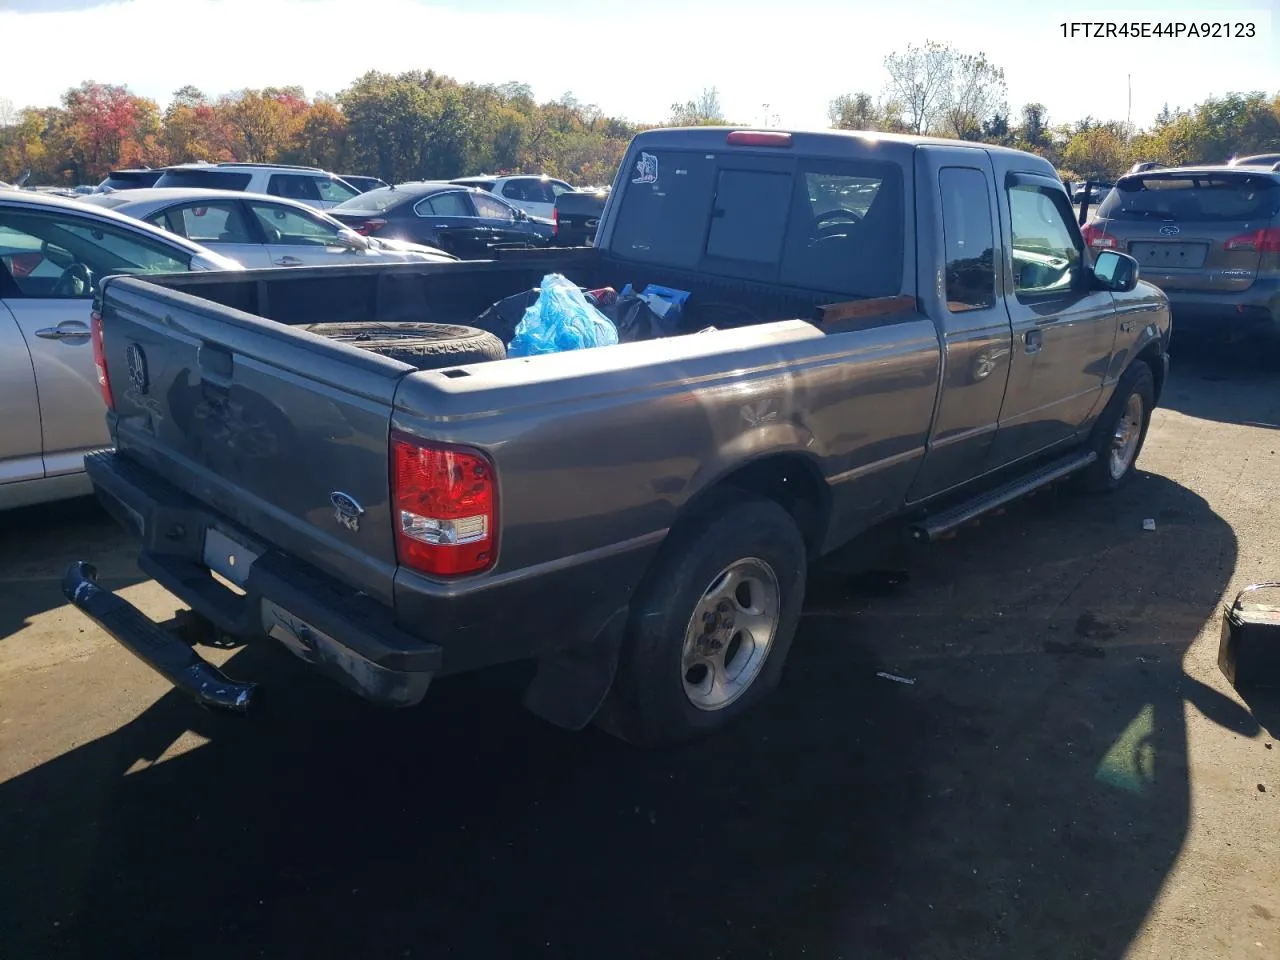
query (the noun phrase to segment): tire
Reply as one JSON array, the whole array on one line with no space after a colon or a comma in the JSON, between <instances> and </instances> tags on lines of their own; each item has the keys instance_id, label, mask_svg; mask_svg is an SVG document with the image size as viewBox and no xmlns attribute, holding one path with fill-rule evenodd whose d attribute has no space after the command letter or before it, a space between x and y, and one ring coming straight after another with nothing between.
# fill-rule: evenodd
<instances>
[{"instance_id":1,"label":"tire","mask_svg":"<svg viewBox=\"0 0 1280 960\"><path fill-rule=\"evenodd\" d=\"M306 331L409 364L420 370L427 370L502 359L506 358L505 346L496 336L483 330L461 325L413 322L350 322L346 323L320 323L303 326Z\"/></svg>"},{"instance_id":2,"label":"tire","mask_svg":"<svg viewBox=\"0 0 1280 960\"><path fill-rule=\"evenodd\" d=\"M1131 364L1119 380L1114 394L1095 427L1092 444L1098 458L1080 475L1084 490L1095 493L1111 492L1128 483L1136 473L1136 463L1142 451L1154 406L1154 377L1150 368L1144 361L1138 360ZM1127 432L1123 446L1118 433L1127 425Z\"/></svg>"},{"instance_id":3,"label":"tire","mask_svg":"<svg viewBox=\"0 0 1280 960\"><path fill-rule=\"evenodd\" d=\"M637 746L660 746L698 738L729 724L756 705L777 686L799 622L806 579L806 548L795 522L783 508L770 500L742 495L717 505L688 527L670 535L633 604L614 685L595 722L606 731ZM731 592L733 603L722 597L712 624L702 618L724 572L733 571L746 579L745 593ZM696 616L703 627L696 645L686 650L686 636ZM720 656L721 672L705 665ZM758 625L752 633L740 629L748 621ZM689 656L702 661L689 668Z\"/></svg>"}]
</instances>

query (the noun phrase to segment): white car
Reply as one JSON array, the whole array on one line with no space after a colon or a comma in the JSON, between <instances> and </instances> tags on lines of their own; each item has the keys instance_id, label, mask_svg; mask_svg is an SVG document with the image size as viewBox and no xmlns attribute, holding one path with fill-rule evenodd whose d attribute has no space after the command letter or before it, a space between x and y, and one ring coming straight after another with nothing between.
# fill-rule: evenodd
<instances>
[{"instance_id":1,"label":"white car","mask_svg":"<svg viewBox=\"0 0 1280 960\"><path fill-rule=\"evenodd\" d=\"M327 214L295 201L224 190L169 188L144 188L97 195L84 200L178 235L238 261L247 268L330 265L351 262L359 258L392 261L436 262L457 259L438 248L403 241L364 237Z\"/></svg>"},{"instance_id":2,"label":"white car","mask_svg":"<svg viewBox=\"0 0 1280 960\"><path fill-rule=\"evenodd\" d=\"M180 164L166 168L152 186L162 188L196 188L217 189L265 195L295 200L315 209L326 209L359 195L360 191L333 174L314 167L242 162Z\"/></svg>"},{"instance_id":3,"label":"white car","mask_svg":"<svg viewBox=\"0 0 1280 960\"><path fill-rule=\"evenodd\" d=\"M459 178L449 182L483 189L501 197L514 206L532 216L548 220L553 219L556 197L565 192L575 192L575 188L562 180L536 175L512 175L508 176L480 176Z\"/></svg>"},{"instance_id":4,"label":"white car","mask_svg":"<svg viewBox=\"0 0 1280 960\"><path fill-rule=\"evenodd\" d=\"M185 239L83 202L24 190L0 191L0 411L0 509L87 494L91 491L82 466L85 454L111 445L91 339L91 304L100 280L108 275L242 269L236 262Z\"/></svg>"}]
</instances>

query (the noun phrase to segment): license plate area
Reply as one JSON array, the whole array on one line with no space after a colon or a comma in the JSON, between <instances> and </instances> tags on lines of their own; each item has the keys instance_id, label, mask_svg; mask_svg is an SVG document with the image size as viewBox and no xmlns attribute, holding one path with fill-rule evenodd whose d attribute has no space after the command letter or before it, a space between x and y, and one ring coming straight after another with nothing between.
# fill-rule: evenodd
<instances>
[{"instance_id":1,"label":"license plate area","mask_svg":"<svg viewBox=\"0 0 1280 960\"><path fill-rule=\"evenodd\" d=\"M203 553L203 563L209 570L230 583L243 590L247 582L251 568L260 555L260 551L214 527L210 527L206 529Z\"/></svg>"},{"instance_id":2,"label":"license plate area","mask_svg":"<svg viewBox=\"0 0 1280 960\"><path fill-rule=\"evenodd\" d=\"M1197 269L1203 267L1207 254L1208 245L1204 243L1166 242L1135 242L1130 245L1130 253L1138 262L1140 266L1159 270L1166 269Z\"/></svg>"}]
</instances>

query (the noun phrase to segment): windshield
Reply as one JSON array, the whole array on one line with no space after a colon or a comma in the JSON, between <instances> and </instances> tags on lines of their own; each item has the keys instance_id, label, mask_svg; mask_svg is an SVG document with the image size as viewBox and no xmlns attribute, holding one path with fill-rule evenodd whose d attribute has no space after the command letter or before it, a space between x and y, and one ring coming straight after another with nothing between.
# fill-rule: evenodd
<instances>
[{"instance_id":1,"label":"windshield","mask_svg":"<svg viewBox=\"0 0 1280 960\"><path fill-rule=\"evenodd\" d=\"M1122 220L1158 219L1190 222L1252 220L1269 220L1280 212L1280 183L1265 175L1215 172L1200 174L1156 174L1123 178L1108 195L1098 210L1098 218Z\"/></svg>"},{"instance_id":2,"label":"windshield","mask_svg":"<svg viewBox=\"0 0 1280 960\"><path fill-rule=\"evenodd\" d=\"M410 193L390 187L383 187L360 194L345 201L332 208L334 213L378 213L385 212L414 198Z\"/></svg>"},{"instance_id":3,"label":"windshield","mask_svg":"<svg viewBox=\"0 0 1280 960\"><path fill-rule=\"evenodd\" d=\"M665 151L645 151L633 158L610 246L619 256L651 263L825 291L852 297L889 296L900 292L903 269L904 226L902 177L897 165L871 161L802 159L795 163L751 154Z\"/></svg>"},{"instance_id":4,"label":"windshield","mask_svg":"<svg viewBox=\"0 0 1280 960\"><path fill-rule=\"evenodd\" d=\"M157 188L181 187L186 188L203 188L237 190L244 190L250 182L251 174L209 169L185 169L183 170L169 170L162 174L155 184Z\"/></svg>"}]
</instances>

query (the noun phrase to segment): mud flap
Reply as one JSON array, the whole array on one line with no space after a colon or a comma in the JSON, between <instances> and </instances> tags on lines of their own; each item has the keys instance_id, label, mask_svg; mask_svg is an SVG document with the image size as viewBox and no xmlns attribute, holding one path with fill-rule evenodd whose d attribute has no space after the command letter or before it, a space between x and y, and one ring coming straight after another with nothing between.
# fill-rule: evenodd
<instances>
[{"instance_id":1,"label":"mud flap","mask_svg":"<svg viewBox=\"0 0 1280 960\"><path fill-rule=\"evenodd\" d=\"M628 608L622 608L615 613L591 641L541 658L535 675L525 692L523 703L527 709L547 722L573 732L580 731L590 723L608 695L617 670L628 617Z\"/></svg>"}]
</instances>

